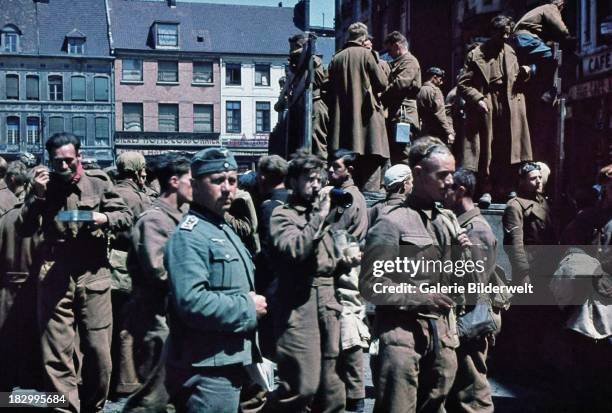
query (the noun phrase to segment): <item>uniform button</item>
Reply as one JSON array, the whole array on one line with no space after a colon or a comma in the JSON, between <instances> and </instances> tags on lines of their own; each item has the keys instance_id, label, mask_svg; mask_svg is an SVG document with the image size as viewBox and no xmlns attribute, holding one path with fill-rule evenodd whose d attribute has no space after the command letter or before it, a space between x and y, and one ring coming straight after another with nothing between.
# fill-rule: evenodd
<instances>
[{"instance_id":1,"label":"uniform button","mask_svg":"<svg viewBox=\"0 0 612 413\"><path fill-rule=\"evenodd\" d=\"M226 259L229 259L230 257L229 253L228 255L227 253L225 256Z\"/></svg>"}]
</instances>

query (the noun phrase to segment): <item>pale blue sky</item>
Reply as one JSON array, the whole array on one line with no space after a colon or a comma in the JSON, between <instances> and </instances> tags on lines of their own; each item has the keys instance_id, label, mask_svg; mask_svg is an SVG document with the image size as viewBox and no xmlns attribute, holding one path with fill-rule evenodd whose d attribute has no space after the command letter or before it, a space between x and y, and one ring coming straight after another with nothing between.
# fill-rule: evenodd
<instances>
[{"instance_id":1,"label":"pale blue sky","mask_svg":"<svg viewBox=\"0 0 612 413\"><path fill-rule=\"evenodd\" d=\"M311 25L318 26L333 27L333 20L335 12L334 7L334 0L311 0ZM299 0L184 0L190 2L214 3L227 4L262 5L265 6L277 6L280 1L282 1L284 7L293 7ZM323 13L325 14L323 22ZM178 0L176 1L181 2L182 0Z\"/></svg>"}]
</instances>

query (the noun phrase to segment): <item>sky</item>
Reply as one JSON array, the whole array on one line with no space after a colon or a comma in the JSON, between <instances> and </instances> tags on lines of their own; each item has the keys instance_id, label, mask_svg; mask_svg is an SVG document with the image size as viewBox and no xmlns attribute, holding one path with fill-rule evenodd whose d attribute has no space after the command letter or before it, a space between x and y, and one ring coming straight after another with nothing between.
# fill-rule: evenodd
<instances>
[{"instance_id":1,"label":"sky","mask_svg":"<svg viewBox=\"0 0 612 413\"><path fill-rule=\"evenodd\" d=\"M333 19L335 12L334 7L334 0L311 0L311 25L318 26L333 27ZM284 7L293 7L299 0L184 0L191 2L213 3L224 4L236 4L253 5L274 6L278 6L278 3L282 1ZM323 14L325 14L324 21L323 20ZM181 0L176 1L181 2Z\"/></svg>"}]
</instances>

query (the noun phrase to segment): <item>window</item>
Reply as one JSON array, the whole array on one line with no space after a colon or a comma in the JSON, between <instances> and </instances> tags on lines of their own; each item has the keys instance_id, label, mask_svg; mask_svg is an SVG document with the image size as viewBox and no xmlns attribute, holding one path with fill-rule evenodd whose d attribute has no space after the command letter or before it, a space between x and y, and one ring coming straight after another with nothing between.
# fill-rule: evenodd
<instances>
[{"instance_id":1,"label":"window","mask_svg":"<svg viewBox=\"0 0 612 413\"><path fill-rule=\"evenodd\" d=\"M270 66L268 65L255 65L255 85L258 86L270 86Z\"/></svg>"},{"instance_id":2,"label":"window","mask_svg":"<svg viewBox=\"0 0 612 413\"><path fill-rule=\"evenodd\" d=\"M160 132L175 132L179 131L178 105L174 104L159 104L158 123L158 128Z\"/></svg>"},{"instance_id":3,"label":"window","mask_svg":"<svg viewBox=\"0 0 612 413\"><path fill-rule=\"evenodd\" d=\"M68 54L79 55L80 55L84 54L85 50L85 39L79 38L69 38L68 41L67 48Z\"/></svg>"},{"instance_id":4,"label":"window","mask_svg":"<svg viewBox=\"0 0 612 413\"><path fill-rule=\"evenodd\" d=\"M7 118L7 145L19 145L20 125L20 121L19 117L12 116Z\"/></svg>"},{"instance_id":5,"label":"window","mask_svg":"<svg viewBox=\"0 0 612 413\"><path fill-rule=\"evenodd\" d=\"M38 117L27 117L27 145L40 145L40 123Z\"/></svg>"},{"instance_id":6,"label":"window","mask_svg":"<svg viewBox=\"0 0 612 413\"><path fill-rule=\"evenodd\" d=\"M86 101L86 84L84 76L73 76L71 79L71 100L76 101Z\"/></svg>"},{"instance_id":7,"label":"window","mask_svg":"<svg viewBox=\"0 0 612 413\"><path fill-rule=\"evenodd\" d=\"M123 103L123 131L143 131L143 105L140 103Z\"/></svg>"},{"instance_id":8,"label":"window","mask_svg":"<svg viewBox=\"0 0 612 413\"><path fill-rule=\"evenodd\" d=\"M60 117L54 116L49 118L49 136L53 136L56 133L60 133L64 132L64 121L63 117Z\"/></svg>"},{"instance_id":9,"label":"window","mask_svg":"<svg viewBox=\"0 0 612 413\"><path fill-rule=\"evenodd\" d=\"M39 100L39 77L35 75L26 75L26 100Z\"/></svg>"},{"instance_id":10,"label":"window","mask_svg":"<svg viewBox=\"0 0 612 413\"><path fill-rule=\"evenodd\" d=\"M63 100L63 82L61 76L50 76L48 81L49 85L49 100L54 101L59 101Z\"/></svg>"},{"instance_id":11,"label":"window","mask_svg":"<svg viewBox=\"0 0 612 413\"><path fill-rule=\"evenodd\" d=\"M237 101L226 101L226 133L241 133L241 102Z\"/></svg>"},{"instance_id":12,"label":"window","mask_svg":"<svg viewBox=\"0 0 612 413\"><path fill-rule=\"evenodd\" d=\"M174 61L158 61L158 82L170 82L174 83L178 82L178 62Z\"/></svg>"},{"instance_id":13,"label":"window","mask_svg":"<svg viewBox=\"0 0 612 413\"><path fill-rule=\"evenodd\" d=\"M108 118L102 117L96 117L95 120L95 146L108 146L109 138L109 123Z\"/></svg>"},{"instance_id":14,"label":"window","mask_svg":"<svg viewBox=\"0 0 612 413\"><path fill-rule=\"evenodd\" d=\"M94 101L102 101L107 102L109 99L109 82L107 77L94 77Z\"/></svg>"},{"instance_id":15,"label":"window","mask_svg":"<svg viewBox=\"0 0 612 413\"><path fill-rule=\"evenodd\" d=\"M193 62L193 83L213 83L213 66L212 62Z\"/></svg>"},{"instance_id":16,"label":"window","mask_svg":"<svg viewBox=\"0 0 612 413\"><path fill-rule=\"evenodd\" d=\"M256 102L256 133L266 133L270 132L270 102Z\"/></svg>"},{"instance_id":17,"label":"window","mask_svg":"<svg viewBox=\"0 0 612 413\"><path fill-rule=\"evenodd\" d=\"M143 81L142 72L142 60L134 59L124 59L122 62L122 81Z\"/></svg>"},{"instance_id":18,"label":"window","mask_svg":"<svg viewBox=\"0 0 612 413\"><path fill-rule=\"evenodd\" d=\"M20 33L15 27L11 25L6 25L2 30L2 34L1 38L2 44L2 51L9 53L14 53L18 52L19 48L19 37Z\"/></svg>"},{"instance_id":19,"label":"window","mask_svg":"<svg viewBox=\"0 0 612 413\"><path fill-rule=\"evenodd\" d=\"M85 142L85 140L87 135L86 131L87 127L86 117L73 117L72 120L72 133L76 136L82 141L80 142Z\"/></svg>"},{"instance_id":20,"label":"window","mask_svg":"<svg viewBox=\"0 0 612 413\"><path fill-rule=\"evenodd\" d=\"M161 24L157 23L157 47L178 47L178 24Z\"/></svg>"},{"instance_id":21,"label":"window","mask_svg":"<svg viewBox=\"0 0 612 413\"><path fill-rule=\"evenodd\" d=\"M241 85L241 64L226 64L226 85Z\"/></svg>"},{"instance_id":22,"label":"window","mask_svg":"<svg viewBox=\"0 0 612 413\"><path fill-rule=\"evenodd\" d=\"M194 124L193 126L194 132L210 133L213 132L213 105L194 105Z\"/></svg>"},{"instance_id":23,"label":"window","mask_svg":"<svg viewBox=\"0 0 612 413\"><path fill-rule=\"evenodd\" d=\"M19 76L15 74L7 74L6 77L6 99L15 100L19 100Z\"/></svg>"}]
</instances>

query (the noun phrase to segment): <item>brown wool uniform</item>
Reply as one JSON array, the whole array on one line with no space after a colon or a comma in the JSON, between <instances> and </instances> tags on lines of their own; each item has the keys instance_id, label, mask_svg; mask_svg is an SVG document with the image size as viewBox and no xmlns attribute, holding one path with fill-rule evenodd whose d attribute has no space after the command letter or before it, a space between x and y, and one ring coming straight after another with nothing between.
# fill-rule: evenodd
<instances>
[{"instance_id":1,"label":"brown wool uniform","mask_svg":"<svg viewBox=\"0 0 612 413\"><path fill-rule=\"evenodd\" d=\"M380 216L384 215L388 209L388 207L400 205L404 202L406 198L406 194L392 193L384 200L377 203L368 209L368 216L369 228L373 227L376 222Z\"/></svg>"},{"instance_id":2,"label":"brown wool uniform","mask_svg":"<svg viewBox=\"0 0 612 413\"><path fill-rule=\"evenodd\" d=\"M0 345L0 391L11 391L13 387L18 386L24 388L39 388L42 370L41 365L36 313L36 277L40 266L34 259L36 248L40 243L39 237L22 237L19 230L20 204L15 208L9 211L0 218L0 330L2 334Z\"/></svg>"},{"instance_id":3,"label":"brown wool uniform","mask_svg":"<svg viewBox=\"0 0 612 413\"><path fill-rule=\"evenodd\" d=\"M16 206L20 202L18 198L9 188L5 187L6 188L0 189L0 214L4 214Z\"/></svg>"},{"instance_id":4,"label":"brown wool uniform","mask_svg":"<svg viewBox=\"0 0 612 413\"><path fill-rule=\"evenodd\" d=\"M440 412L454 380L457 367L455 350L459 344L453 313L435 311L422 305L428 294L418 292L402 294L378 294L374 292L375 284L394 285L403 282L416 286L426 282L447 284L452 273L420 272L413 276L403 273L386 273L381 278L374 275L374 261L381 260L393 261L398 257L417 261L422 258L428 260L443 260L452 259L451 252L447 247L456 242L451 234L447 219L454 219L454 215L448 211L432 206L421 207L414 198L409 197L406 206L391 207L388 212L380 217L368 233L366 248L360 276L360 286L362 294L367 300L381 304L376 307L376 333L380 340L379 361L379 381L376 386L375 412Z\"/></svg>"},{"instance_id":5,"label":"brown wool uniform","mask_svg":"<svg viewBox=\"0 0 612 413\"><path fill-rule=\"evenodd\" d=\"M500 53L493 56L485 43L468 54L463 72L458 82L459 93L466 101L466 110L465 137L462 141L462 166L472 171L477 172L482 182L492 176L500 183L512 182L513 175L510 175L510 165L532 160L532 151L524 96L520 89L522 85L516 82L519 71L518 60L512 47L505 45ZM483 98L490 112L484 114L477 103Z\"/></svg>"},{"instance_id":6,"label":"brown wool uniform","mask_svg":"<svg viewBox=\"0 0 612 413\"><path fill-rule=\"evenodd\" d=\"M417 100L418 112L421 119L421 131L423 135L428 135L436 137L446 142L450 134L454 135L454 131L452 125L452 120L447 117L443 93L438 86L434 85L431 81L427 81L422 86L417 96Z\"/></svg>"},{"instance_id":7,"label":"brown wool uniform","mask_svg":"<svg viewBox=\"0 0 612 413\"><path fill-rule=\"evenodd\" d=\"M312 115L312 153L326 160L328 155L327 144L327 137L329 129L329 121L330 123L329 111L327 103L328 75L322 61L318 56L314 56L313 100Z\"/></svg>"},{"instance_id":8,"label":"brown wool uniform","mask_svg":"<svg viewBox=\"0 0 612 413\"><path fill-rule=\"evenodd\" d=\"M489 338L483 337L466 342L462 342L457 351L458 370L447 405L450 411L470 413L494 412L491 389L487 377L487 355L491 342ZM488 282L492 273L495 269L497 241L490 226L477 207L457 217L461 227L466 229L466 234L473 245L472 252L472 260L485 260L485 270L481 277L468 281L484 283Z\"/></svg>"},{"instance_id":9,"label":"brown wool uniform","mask_svg":"<svg viewBox=\"0 0 612 413\"><path fill-rule=\"evenodd\" d=\"M569 36L569 32L562 19L561 13L556 5L551 4L547 4L535 8L526 13L518 22L514 28L514 33L519 34L525 33L536 36L544 40L554 39L559 40Z\"/></svg>"},{"instance_id":10,"label":"brown wool uniform","mask_svg":"<svg viewBox=\"0 0 612 413\"><path fill-rule=\"evenodd\" d=\"M275 329L277 337L277 361L281 385L277 405L273 411L303 412L312 404L312 412L339 412L344 410L345 398L344 384L338 375L336 366L340 350L340 317L342 307L335 297L333 270L336 264L330 259L329 248L333 249L333 241L321 242L320 230L324 220L316 213L290 199L287 204L274 209L270 223L271 235L279 279L275 309Z\"/></svg>"},{"instance_id":11,"label":"brown wool uniform","mask_svg":"<svg viewBox=\"0 0 612 413\"><path fill-rule=\"evenodd\" d=\"M132 231L128 256L128 268L133 281L133 291L126 323L129 331L134 338L134 346L136 357L135 362L139 378L145 385L130 397L126 403L126 412L140 408L165 408L168 396L164 386L165 372L165 360L161 357L163 344L167 338L169 330L166 316L167 312L168 278L164 263L164 250L167 242L184 215L183 211L174 208L162 199L157 199L138 219Z\"/></svg>"},{"instance_id":12,"label":"brown wool uniform","mask_svg":"<svg viewBox=\"0 0 612 413\"><path fill-rule=\"evenodd\" d=\"M405 115L405 121L411 124L414 128L419 129L419 116L416 99L418 93L421 86L421 71L419 63L415 56L408 52L403 55L393 60L390 64L390 73L388 77L388 85L381 97L382 102L388 112L387 129L391 154L392 165L399 162L404 159L404 152L405 144L399 144L395 143L395 126L401 119L402 109Z\"/></svg>"},{"instance_id":13,"label":"brown wool uniform","mask_svg":"<svg viewBox=\"0 0 612 413\"><path fill-rule=\"evenodd\" d=\"M122 199L113 189L112 184L105 174L93 170L84 172L77 184L61 185L52 180L48 185L45 200L30 195L21 211L25 235L30 235L40 229L43 236L41 257L43 264L39 277L38 318L42 336L42 352L45 369L45 391L60 392L68 395L70 406L67 410L57 409L57 411L101 411L108 393L111 368L110 344L112 328L112 316L110 290L111 281L107 253L107 232L118 232L128 229L132 223L132 213ZM102 228L93 228L85 223L62 223L54 219L59 211L77 209L105 213L109 222ZM78 379L74 359L78 341L83 355L82 376L82 386L77 387ZM77 328L79 332L79 340L75 340Z\"/></svg>"}]
</instances>

